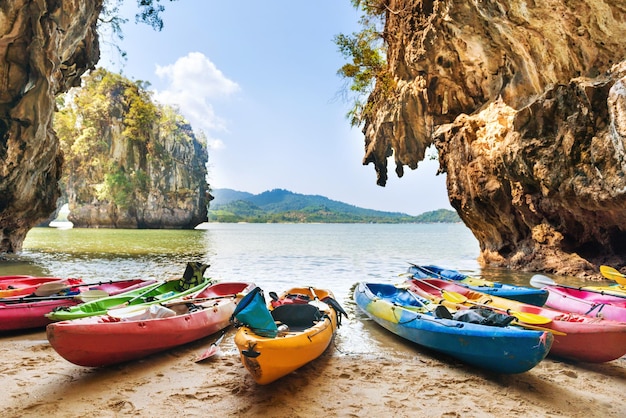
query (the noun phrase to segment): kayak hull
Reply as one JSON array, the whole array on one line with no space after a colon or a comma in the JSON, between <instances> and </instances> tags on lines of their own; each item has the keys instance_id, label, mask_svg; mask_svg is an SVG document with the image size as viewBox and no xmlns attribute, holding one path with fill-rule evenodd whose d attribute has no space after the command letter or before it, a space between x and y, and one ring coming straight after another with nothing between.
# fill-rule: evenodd
<instances>
[{"instance_id":1,"label":"kayak hull","mask_svg":"<svg viewBox=\"0 0 626 418\"><path fill-rule=\"evenodd\" d=\"M169 302L176 315L167 317L150 317L150 306L146 307L146 315L140 319L119 319L107 315L86 317L73 320L50 323L46 329L47 337L51 345L60 356L74 364L87 367L101 367L134 360L206 337L219 331L230 325L230 318L239 299L236 294L246 292L252 287L251 283L239 282L233 283L226 282L212 284L212 300L188 304L181 300L175 306L173 301ZM197 310L189 311L189 305L202 308Z\"/></svg>"}]
</instances>

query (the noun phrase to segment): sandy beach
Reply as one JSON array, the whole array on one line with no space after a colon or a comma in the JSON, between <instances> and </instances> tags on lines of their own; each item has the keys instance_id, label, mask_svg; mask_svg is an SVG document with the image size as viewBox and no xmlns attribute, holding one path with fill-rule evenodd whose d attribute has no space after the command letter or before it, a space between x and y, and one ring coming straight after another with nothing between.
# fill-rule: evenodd
<instances>
[{"instance_id":1,"label":"sandy beach","mask_svg":"<svg viewBox=\"0 0 626 418\"><path fill-rule=\"evenodd\" d=\"M604 364L576 364L548 358L528 372L517 375L496 375L476 369L391 336L387 352L359 352L358 346L342 340L341 328L332 344L322 357L283 379L266 386L257 385L240 363L233 339L235 329L229 329L220 347L220 353L200 363L193 360L216 339L215 335L182 347L137 361L100 369L80 367L65 361L49 346L43 330L0 336L0 353L3 359L0 369L0 383L6 392L2 415L9 417L144 417L167 416L190 417L223 416L305 417L318 416L474 417L626 417L626 357ZM351 326L352 321L344 321L344 326Z\"/></svg>"}]
</instances>

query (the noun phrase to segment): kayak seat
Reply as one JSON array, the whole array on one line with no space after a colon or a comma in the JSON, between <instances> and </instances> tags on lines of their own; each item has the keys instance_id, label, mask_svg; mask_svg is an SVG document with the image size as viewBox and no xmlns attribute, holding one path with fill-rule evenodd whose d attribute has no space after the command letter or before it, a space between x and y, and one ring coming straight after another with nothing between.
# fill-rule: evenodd
<instances>
[{"instance_id":1,"label":"kayak seat","mask_svg":"<svg viewBox=\"0 0 626 418\"><path fill-rule=\"evenodd\" d=\"M442 305L438 305L434 311L434 314L436 318L449 319L453 319L453 317L449 310L448 310L446 306Z\"/></svg>"},{"instance_id":2,"label":"kayak seat","mask_svg":"<svg viewBox=\"0 0 626 418\"><path fill-rule=\"evenodd\" d=\"M287 304L278 306L271 311L272 316L274 320L288 326L291 331L301 331L315 325L315 323L323 318L323 314L316 306L309 304Z\"/></svg>"}]
</instances>

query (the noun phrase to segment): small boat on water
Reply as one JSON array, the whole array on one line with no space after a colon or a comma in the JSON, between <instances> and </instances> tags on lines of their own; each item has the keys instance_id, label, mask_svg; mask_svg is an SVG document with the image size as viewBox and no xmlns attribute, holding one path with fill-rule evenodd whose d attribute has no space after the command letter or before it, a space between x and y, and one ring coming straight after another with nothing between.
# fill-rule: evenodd
<instances>
[{"instance_id":1,"label":"small boat on water","mask_svg":"<svg viewBox=\"0 0 626 418\"><path fill-rule=\"evenodd\" d=\"M408 282L410 290L430 300L434 303L443 305L452 309L460 309L483 308L505 313L516 317L520 326L532 328L538 323L543 329L548 329L554 332L554 340L549 355L581 362L599 363L611 361L619 358L626 354L626 323L597 318L593 318L561 310L540 307L474 291L447 281L438 279L410 279Z\"/></svg>"},{"instance_id":2,"label":"small boat on water","mask_svg":"<svg viewBox=\"0 0 626 418\"><path fill-rule=\"evenodd\" d=\"M130 306L146 305L161 303L176 298L195 295L211 284L211 280L202 276L208 265L196 265L200 263L189 263L182 278L164 281L160 281L145 287L84 303L74 306L58 308L47 314L47 318L53 321L62 321L107 314L107 311L117 308L122 308Z\"/></svg>"},{"instance_id":3,"label":"small boat on water","mask_svg":"<svg viewBox=\"0 0 626 418\"><path fill-rule=\"evenodd\" d=\"M0 299L0 332L44 327L52 321L44 315L58 308L74 306L81 303L142 288L156 282L153 280L132 279L128 280L113 281L88 284L84 283L74 286L70 284L69 288L48 296L30 296Z\"/></svg>"},{"instance_id":4,"label":"small boat on water","mask_svg":"<svg viewBox=\"0 0 626 418\"><path fill-rule=\"evenodd\" d=\"M472 277L451 269L446 269L433 265L423 266L412 264L408 270L415 278L419 279L431 277L451 281L466 288L484 293L538 306L543 306L548 298L548 292L543 289L495 282L480 278Z\"/></svg>"},{"instance_id":5,"label":"small boat on water","mask_svg":"<svg viewBox=\"0 0 626 418\"><path fill-rule=\"evenodd\" d=\"M448 315L438 315L442 308L406 290L390 284L359 282L355 288L354 297L357 306L373 321L395 334L419 345L448 355L468 364L497 373L512 374L525 372L533 368L546 357L553 342L553 337L550 332L524 329L506 325L499 326L493 325L483 325L451 319L449 310L443 308Z\"/></svg>"},{"instance_id":6,"label":"small boat on water","mask_svg":"<svg viewBox=\"0 0 626 418\"><path fill-rule=\"evenodd\" d=\"M42 285L51 284L58 284L67 285L73 283L80 283L80 279L66 279L55 277L14 276L2 276L0 279L0 298L7 298L12 297L25 296L37 291Z\"/></svg>"},{"instance_id":7,"label":"small boat on water","mask_svg":"<svg viewBox=\"0 0 626 418\"><path fill-rule=\"evenodd\" d=\"M231 316L239 300L255 286L247 282L218 282L206 287L191 298L182 298L142 307L124 315L108 316L110 315L93 316L67 321L51 323L46 329L47 338L54 349L61 357L77 365L88 367L101 367L137 359L209 336L229 326Z\"/></svg>"},{"instance_id":8,"label":"small boat on water","mask_svg":"<svg viewBox=\"0 0 626 418\"><path fill-rule=\"evenodd\" d=\"M544 288L549 292L549 296L546 302L546 306L558 310L575 313L587 316L607 319L615 321L626 322L626 298L615 295L600 293L595 291L558 284L548 277L541 275L536 275L531 278L531 284L535 286Z\"/></svg>"},{"instance_id":9,"label":"small boat on water","mask_svg":"<svg viewBox=\"0 0 626 418\"><path fill-rule=\"evenodd\" d=\"M258 384L264 385L275 381L321 356L330 344L341 322L340 315L345 312L334 298L331 290L299 287L290 289L279 296L275 295L269 308L260 288L256 288L241 301L233 315L236 324L239 328L235 336L235 343L239 351L241 362Z\"/></svg>"}]
</instances>

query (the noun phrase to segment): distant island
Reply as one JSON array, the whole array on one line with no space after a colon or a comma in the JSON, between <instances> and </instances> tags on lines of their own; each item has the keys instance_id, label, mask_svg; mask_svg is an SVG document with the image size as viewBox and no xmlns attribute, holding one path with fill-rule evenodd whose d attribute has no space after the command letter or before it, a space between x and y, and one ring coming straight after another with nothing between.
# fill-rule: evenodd
<instances>
[{"instance_id":1,"label":"distant island","mask_svg":"<svg viewBox=\"0 0 626 418\"><path fill-rule=\"evenodd\" d=\"M214 197L209 206L208 217L209 222L234 223L244 222L253 223L456 223L461 221L457 213L451 210L443 209L427 212L417 216L413 216L398 212L389 212L360 208L356 206L332 200L322 196L297 194L283 189L275 189L254 195L250 193L227 189L214 189L210 192Z\"/></svg>"}]
</instances>

